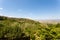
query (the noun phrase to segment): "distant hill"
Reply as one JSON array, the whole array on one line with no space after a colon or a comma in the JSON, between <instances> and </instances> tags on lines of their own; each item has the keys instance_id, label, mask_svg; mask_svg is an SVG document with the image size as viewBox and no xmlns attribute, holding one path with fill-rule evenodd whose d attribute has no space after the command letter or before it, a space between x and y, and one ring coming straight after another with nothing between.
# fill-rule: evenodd
<instances>
[{"instance_id":1,"label":"distant hill","mask_svg":"<svg viewBox=\"0 0 60 40\"><path fill-rule=\"evenodd\" d=\"M39 22L44 23L54 23L55 24L60 23L60 19L52 19L54 20L51 19L49 20L39 20Z\"/></svg>"}]
</instances>

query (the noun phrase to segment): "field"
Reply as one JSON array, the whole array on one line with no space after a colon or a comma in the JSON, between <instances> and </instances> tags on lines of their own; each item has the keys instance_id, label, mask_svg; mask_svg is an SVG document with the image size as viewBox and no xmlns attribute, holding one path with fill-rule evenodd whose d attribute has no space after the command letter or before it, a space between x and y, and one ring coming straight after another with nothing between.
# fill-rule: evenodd
<instances>
[{"instance_id":1,"label":"field","mask_svg":"<svg viewBox=\"0 0 60 40\"><path fill-rule=\"evenodd\" d=\"M52 24L50 23L51 24L47 23L49 24L45 23L41 23L37 21L29 19L23 18L12 18L8 17L0 16L0 40L60 40L60 23L54 24Z\"/></svg>"}]
</instances>

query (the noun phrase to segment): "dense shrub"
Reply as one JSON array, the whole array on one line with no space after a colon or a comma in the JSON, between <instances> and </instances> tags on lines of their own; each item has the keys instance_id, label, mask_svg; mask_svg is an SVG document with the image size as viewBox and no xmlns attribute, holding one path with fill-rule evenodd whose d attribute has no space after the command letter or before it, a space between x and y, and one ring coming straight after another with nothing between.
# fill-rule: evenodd
<instances>
[{"instance_id":1,"label":"dense shrub","mask_svg":"<svg viewBox=\"0 0 60 40\"><path fill-rule=\"evenodd\" d=\"M60 23L56 24L42 24L36 21L31 20L27 19L23 19L22 17L21 19L15 18L17 19L13 18L0 17L0 40L53 40L60 39ZM3 20L3 21L2 22L2 20Z\"/></svg>"}]
</instances>

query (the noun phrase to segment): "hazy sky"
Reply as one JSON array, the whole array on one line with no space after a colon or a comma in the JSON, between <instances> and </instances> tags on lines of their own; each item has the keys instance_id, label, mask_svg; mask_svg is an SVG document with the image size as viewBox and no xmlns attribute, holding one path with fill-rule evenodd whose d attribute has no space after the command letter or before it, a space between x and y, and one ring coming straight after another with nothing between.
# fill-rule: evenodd
<instances>
[{"instance_id":1,"label":"hazy sky","mask_svg":"<svg viewBox=\"0 0 60 40\"><path fill-rule=\"evenodd\" d=\"M0 0L0 15L8 16L17 17L27 18L38 19L60 19L60 0Z\"/></svg>"}]
</instances>

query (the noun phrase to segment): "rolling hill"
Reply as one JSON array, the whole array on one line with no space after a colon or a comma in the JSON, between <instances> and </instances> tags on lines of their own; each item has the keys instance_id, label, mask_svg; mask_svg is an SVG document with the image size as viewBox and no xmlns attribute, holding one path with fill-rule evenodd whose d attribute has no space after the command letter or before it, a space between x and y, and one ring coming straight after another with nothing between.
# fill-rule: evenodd
<instances>
[{"instance_id":1,"label":"rolling hill","mask_svg":"<svg viewBox=\"0 0 60 40\"><path fill-rule=\"evenodd\" d=\"M48 23L55 24L60 23L60 19L52 19L48 20L39 20L39 22L44 23Z\"/></svg>"},{"instance_id":2,"label":"rolling hill","mask_svg":"<svg viewBox=\"0 0 60 40\"><path fill-rule=\"evenodd\" d=\"M57 24L51 24L55 22L54 20L50 21L52 20L45 20L47 21L44 20L38 21L25 18L16 18L3 16L0 16L0 40L57 40L55 39L59 40L60 38L60 23L57 23L60 21L59 19L59 21L57 20L56 19ZM50 23L46 23L46 21L48 22L52 22Z\"/></svg>"}]
</instances>

